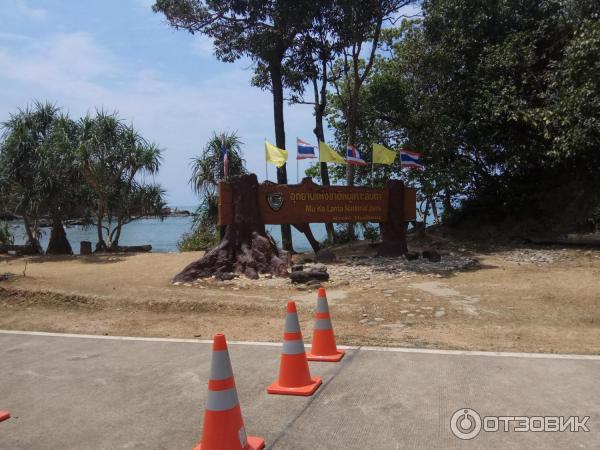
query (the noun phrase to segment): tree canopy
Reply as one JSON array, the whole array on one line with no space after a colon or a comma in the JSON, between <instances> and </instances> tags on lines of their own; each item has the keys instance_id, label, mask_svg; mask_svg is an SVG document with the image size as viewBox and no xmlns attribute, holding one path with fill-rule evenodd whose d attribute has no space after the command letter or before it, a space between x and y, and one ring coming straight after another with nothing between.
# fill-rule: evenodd
<instances>
[{"instance_id":1,"label":"tree canopy","mask_svg":"<svg viewBox=\"0 0 600 450\"><path fill-rule=\"evenodd\" d=\"M98 249L117 249L122 226L139 217L150 215L161 216L164 205L164 192L159 185L145 182L141 175L156 175L161 161L160 149L156 145L145 140L131 125L127 125L116 115L100 111L94 116L87 116L78 121L73 120L52 103L35 102L33 106L18 110L2 126L3 133L0 145L0 208L23 217L29 244L35 252L41 253L39 220L43 218L51 220L52 228L47 253L73 253L64 229L64 221L73 218L96 224L98 231Z\"/></svg>"}]
</instances>

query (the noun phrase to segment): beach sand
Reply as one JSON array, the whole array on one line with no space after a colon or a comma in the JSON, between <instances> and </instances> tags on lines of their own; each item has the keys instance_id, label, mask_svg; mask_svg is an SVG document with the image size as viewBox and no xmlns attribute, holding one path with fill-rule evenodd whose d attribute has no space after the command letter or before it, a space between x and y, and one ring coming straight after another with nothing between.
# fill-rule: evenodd
<instances>
[{"instance_id":1,"label":"beach sand","mask_svg":"<svg viewBox=\"0 0 600 450\"><path fill-rule=\"evenodd\" d=\"M367 259L328 264L331 280L325 284L338 343L347 344L482 350L599 354L600 350L600 250L514 248L483 253L468 252L480 262L476 269L438 273L434 271L414 272L405 268L372 270ZM226 282L209 280L189 285L172 286L170 279L189 263L202 255L198 251L189 253L112 255L78 257L0 258L0 273L9 272L18 275L13 281L0 281L0 329L10 329L112 335L200 338L206 339L218 332L224 332L230 340L256 341L279 341L282 336L285 302L297 300L304 337L310 340L316 291L294 286L286 279L235 280Z\"/></svg>"}]
</instances>

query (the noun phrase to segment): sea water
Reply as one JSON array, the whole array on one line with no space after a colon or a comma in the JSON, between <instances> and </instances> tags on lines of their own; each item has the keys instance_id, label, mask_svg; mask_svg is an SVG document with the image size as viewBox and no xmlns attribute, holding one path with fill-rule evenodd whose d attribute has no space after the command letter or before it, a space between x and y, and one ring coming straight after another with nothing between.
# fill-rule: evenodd
<instances>
[{"instance_id":1,"label":"sea water","mask_svg":"<svg viewBox=\"0 0 600 450\"><path fill-rule=\"evenodd\" d=\"M190 232L192 228L192 216L182 217L168 217L163 220L155 218L145 218L136 220L123 226L119 244L125 246L142 245L151 244L153 252L178 252L178 242L182 239L184 234ZM97 241L97 231L95 226L85 227L79 226L65 227L65 231L75 254L79 253L80 241L91 241L94 249ZM304 234L292 227L293 246L296 251L307 251L311 249L310 245ZM26 240L25 230L22 222L16 221L9 223L17 244L24 244ZM311 224L311 228L316 239L320 242L327 237L324 224ZM266 225L267 230L273 237L280 247L281 245L281 230L279 225ZM40 241L43 248L47 247L51 228L43 228Z\"/></svg>"}]
</instances>

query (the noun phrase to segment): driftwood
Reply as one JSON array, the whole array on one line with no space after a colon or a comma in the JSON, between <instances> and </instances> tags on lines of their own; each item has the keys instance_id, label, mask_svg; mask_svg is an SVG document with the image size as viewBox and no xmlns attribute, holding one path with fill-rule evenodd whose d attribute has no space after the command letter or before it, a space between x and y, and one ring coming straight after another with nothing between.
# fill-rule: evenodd
<instances>
[{"instance_id":1,"label":"driftwood","mask_svg":"<svg viewBox=\"0 0 600 450\"><path fill-rule=\"evenodd\" d=\"M260 213L257 200L258 194L258 183L255 173L233 177L230 182L233 195L233 220L226 228L223 238L219 244L207 252L201 259L190 264L174 278L174 282L188 282L200 278L215 276L220 279L224 274L235 272L242 273L252 279L257 279L260 273L270 273L276 276L288 276L287 261L282 256L274 241L267 234Z\"/></svg>"},{"instance_id":2,"label":"driftwood","mask_svg":"<svg viewBox=\"0 0 600 450\"><path fill-rule=\"evenodd\" d=\"M128 246L113 246L105 248L98 249L98 246L94 253L140 253L149 252L153 249L151 245L147 244L148 245Z\"/></svg>"},{"instance_id":3,"label":"driftwood","mask_svg":"<svg viewBox=\"0 0 600 450\"><path fill-rule=\"evenodd\" d=\"M36 250L35 247L28 244L23 245L0 244L0 254L5 254L13 251L17 255L35 255L40 253Z\"/></svg>"}]
</instances>

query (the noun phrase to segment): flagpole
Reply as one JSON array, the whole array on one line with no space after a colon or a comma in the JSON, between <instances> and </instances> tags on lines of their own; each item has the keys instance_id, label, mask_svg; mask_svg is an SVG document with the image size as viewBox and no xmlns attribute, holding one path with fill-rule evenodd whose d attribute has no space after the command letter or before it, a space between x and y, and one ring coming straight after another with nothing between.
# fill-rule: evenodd
<instances>
[{"instance_id":1,"label":"flagpole","mask_svg":"<svg viewBox=\"0 0 600 450\"><path fill-rule=\"evenodd\" d=\"M371 175L372 187L374 187L374 161L372 161L372 171Z\"/></svg>"},{"instance_id":2,"label":"flagpole","mask_svg":"<svg viewBox=\"0 0 600 450\"><path fill-rule=\"evenodd\" d=\"M299 182L299 167L298 150L298 138L296 138L297 142L297 159L296 157L297 165L297 185Z\"/></svg>"},{"instance_id":3,"label":"flagpole","mask_svg":"<svg viewBox=\"0 0 600 450\"><path fill-rule=\"evenodd\" d=\"M267 142L266 138L264 138L265 146L265 165L266 181L268 181L268 165L266 151L266 142Z\"/></svg>"}]
</instances>

